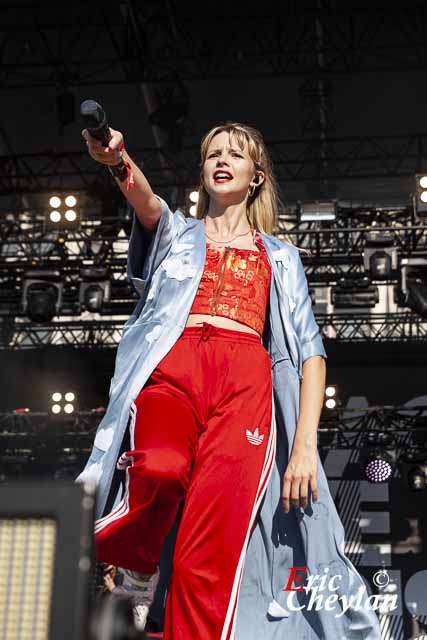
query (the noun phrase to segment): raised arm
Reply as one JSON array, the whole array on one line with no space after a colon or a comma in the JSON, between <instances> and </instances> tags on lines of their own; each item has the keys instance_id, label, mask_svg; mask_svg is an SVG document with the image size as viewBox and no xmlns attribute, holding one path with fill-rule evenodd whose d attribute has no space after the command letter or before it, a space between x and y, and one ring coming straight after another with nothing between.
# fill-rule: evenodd
<instances>
[{"instance_id":1,"label":"raised arm","mask_svg":"<svg viewBox=\"0 0 427 640\"><path fill-rule=\"evenodd\" d=\"M129 163L134 176L134 185L132 189L127 189L126 181L122 182L116 178L114 179L125 197L133 208L137 217L144 229L150 232L155 232L161 215L161 205L158 198L154 194L148 181L141 170L130 157L124 148L121 152L123 144L123 134L119 131L109 128L112 136L108 147L104 147L100 142L91 136L85 128L82 132L82 135L86 141L88 148L89 155L95 160L100 163L109 166L117 165L121 159Z\"/></svg>"}]
</instances>

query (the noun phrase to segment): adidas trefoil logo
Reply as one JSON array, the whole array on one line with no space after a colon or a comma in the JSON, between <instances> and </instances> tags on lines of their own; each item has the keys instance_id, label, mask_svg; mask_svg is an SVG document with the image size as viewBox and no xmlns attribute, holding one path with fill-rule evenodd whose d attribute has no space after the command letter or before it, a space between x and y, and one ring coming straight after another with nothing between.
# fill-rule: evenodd
<instances>
[{"instance_id":1,"label":"adidas trefoil logo","mask_svg":"<svg viewBox=\"0 0 427 640\"><path fill-rule=\"evenodd\" d=\"M246 436L249 442L254 445L259 445L263 442L264 436L259 434L259 428L257 427L253 433L248 429L246 429Z\"/></svg>"}]
</instances>

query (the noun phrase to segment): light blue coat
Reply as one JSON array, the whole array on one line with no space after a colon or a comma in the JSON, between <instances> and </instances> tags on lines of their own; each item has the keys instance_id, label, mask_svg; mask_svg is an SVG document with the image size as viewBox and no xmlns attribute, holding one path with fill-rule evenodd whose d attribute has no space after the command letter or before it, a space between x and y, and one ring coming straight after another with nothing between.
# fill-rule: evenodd
<instances>
[{"instance_id":1,"label":"light blue coat","mask_svg":"<svg viewBox=\"0 0 427 640\"><path fill-rule=\"evenodd\" d=\"M240 589L234 639L239 640L321 640L380 640L380 632L376 613L367 607L363 580L344 553L344 530L328 488L327 480L319 458L318 485L319 500L305 511L292 509L287 515L281 505L282 482L298 419L300 383L303 362L312 355L326 356L319 330L313 315L304 269L297 249L266 233L260 233L272 268L269 315L262 340L271 357L274 394L274 412L277 429L276 458L247 550ZM204 221L185 217L179 210L172 213L165 201L159 197L162 207L161 217L154 237L147 235L135 217L129 247L128 274L141 297L125 326L117 353L115 372L111 382L109 406L98 428L90 458L76 481L94 481L97 486L96 519L103 515L116 472L116 465L128 421L130 407L153 370L174 345L184 328L204 270L206 247ZM306 604L300 611L289 611L288 592L283 590L288 581L290 567L303 567L313 576L339 575L337 590L325 590L318 592L323 598L332 595L363 598L343 614L336 597L330 601L329 610L324 606L318 611L310 610L305 592L296 593L295 605ZM113 505L120 501L118 490Z\"/></svg>"}]
</instances>

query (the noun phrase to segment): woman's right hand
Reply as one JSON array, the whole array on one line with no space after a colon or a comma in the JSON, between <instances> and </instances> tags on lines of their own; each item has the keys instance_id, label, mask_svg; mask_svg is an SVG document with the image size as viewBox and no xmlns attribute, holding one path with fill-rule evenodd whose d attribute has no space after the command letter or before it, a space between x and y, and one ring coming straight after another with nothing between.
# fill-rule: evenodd
<instances>
[{"instance_id":1,"label":"woman's right hand","mask_svg":"<svg viewBox=\"0 0 427 640\"><path fill-rule=\"evenodd\" d=\"M117 165L120 161L122 157L123 135L121 132L115 130L110 127L110 130L112 137L108 144L108 147L104 147L101 142L92 137L86 129L82 130L82 135L86 142L88 149L89 155L96 161L109 166Z\"/></svg>"}]
</instances>

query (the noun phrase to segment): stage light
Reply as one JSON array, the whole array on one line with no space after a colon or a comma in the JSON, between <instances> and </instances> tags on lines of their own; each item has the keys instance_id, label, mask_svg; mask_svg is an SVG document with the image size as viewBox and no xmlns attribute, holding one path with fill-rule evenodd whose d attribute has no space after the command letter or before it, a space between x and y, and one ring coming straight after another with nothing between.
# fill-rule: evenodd
<instances>
[{"instance_id":1,"label":"stage light","mask_svg":"<svg viewBox=\"0 0 427 640\"><path fill-rule=\"evenodd\" d=\"M68 195L65 199L65 202L66 206L72 208L76 206L77 202L77 201L76 197L72 195Z\"/></svg>"},{"instance_id":2,"label":"stage light","mask_svg":"<svg viewBox=\"0 0 427 640\"><path fill-rule=\"evenodd\" d=\"M30 270L25 273L23 285L21 303L23 312L32 320L39 323L50 321L59 312L62 302L62 297L63 285L60 272L55 270Z\"/></svg>"},{"instance_id":3,"label":"stage light","mask_svg":"<svg viewBox=\"0 0 427 640\"><path fill-rule=\"evenodd\" d=\"M328 397L333 397L336 393L336 387L332 386L327 386L325 390L325 395Z\"/></svg>"},{"instance_id":4,"label":"stage light","mask_svg":"<svg viewBox=\"0 0 427 640\"><path fill-rule=\"evenodd\" d=\"M70 391L62 392L57 391L51 394L51 399L52 403L50 409L51 413L56 415L62 413L69 415L76 410L76 397L75 393Z\"/></svg>"},{"instance_id":5,"label":"stage light","mask_svg":"<svg viewBox=\"0 0 427 640\"><path fill-rule=\"evenodd\" d=\"M427 259L422 257L418 258L402 258L401 263L401 270L399 283L395 289L395 300L399 306L408 307L417 313L422 317L427 317Z\"/></svg>"},{"instance_id":6,"label":"stage light","mask_svg":"<svg viewBox=\"0 0 427 640\"><path fill-rule=\"evenodd\" d=\"M409 488L413 491L421 491L427 488L427 461L423 464L418 464L410 469L408 472L408 484Z\"/></svg>"},{"instance_id":7,"label":"stage light","mask_svg":"<svg viewBox=\"0 0 427 640\"><path fill-rule=\"evenodd\" d=\"M391 477L393 470L393 462L391 456L385 452L373 452L367 456L363 463L363 466L365 477L370 483L377 483L386 482Z\"/></svg>"},{"instance_id":8,"label":"stage light","mask_svg":"<svg viewBox=\"0 0 427 640\"><path fill-rule=\"evenodd\" d=\"M325 406L329 409L333 409L336 407L336 403L335 399L331 398L328 398L325 403Z\"/></svg>"},{"instance_id":9,"label":"stage light","mask_svg":"<svg viewBox=\"0 0 427 640\"><path fill-rule=\"evenodd\" d=\"M111 284L108 273L108 269L103 267L93 267L80 269L80 275L82 279L79 289L79 301L81 306L90 311L95 312L100 312L104 304L109 301L111 296Z\"/></svg>"},{"instance_id":10,"label":"stage light","mask_svg":"<svg viewBox=\"0 0 427 640\"><path fill-rule=\"evenodd\" d=\"M77 220L77 215L75 210L70 209L65 212L65 217L68 222L75 222L76 218Z\"/></svg>"},{"instance_id":11,"label":"stage light","mask_svg":"<svg viewBox=\"0 0 427 640\"><path fill-rule=\"evenodd\" d=\"M372 308L379 302L379 294L377 286L372 285L369 277L366 276L358 278L347 278L343 277L339 279L336 286L331 289L331 300L336 309L343 308Z\"/></svg>"},{"instance_id":12,"label":"stage light","mask_svg":"<svg viewBox=\"0 0 427 640\"><path fill-rule=\"evenodd\" d=\"M196 215L197 209L196 205L192 205L189 209L189 212L192 217L195 217Z\"/></svg>"},{"instance_id":13,"label":"stage light","mask_svg":"<svg viewBox=\"0 0 427 640\"><path fill-rule=\"evenodd\" d=\"M57 196L52 196L49 201L50 205L54 210L47 213L45 217L45 225L46 229L63 230L67 229L70 230L78 227L80 223L78 212L73 208L77 203L76 197L72 195L65 196L65 203Z\"/></svg>"},{"instance_id":14,"label":"stage light","mask_svg":"<svg viewBox=\"0 0 427 640\"><path fill-rule=\"evenodd\" d=\"M312 202L297 202L297 215L299 222L329 221L336 220L337 214L337 201L316 201Z\"/></svg>"},{"instance_id":15,"label":"stage light","mask_svg":"<svg viewBox=\"0 0 427 640\"><path fill-rule=\"evenodd\" d=\"M51 221L51 222L56 223L60 221L61 219L61 214L58 210L54 210L50 212L49 217Z\"/></svg>"},{"instance_id":16,"label":"stage light","mask_svg":"<svg viewBox=\"0 0 427 640\"><path fill-rule=\"evenodd\" d=\"M427 216L427 175L421 174L417 174L415 177L416 185L415 192L413 195L413 201L414 211L418 217L422 218Z\"/></svg>"},{"instance_id":17,"label":"stage light","mask_svg":"<svg viewBox=\"0 0 427 640\"><path fill-rule=\"evenodd\" d=\"M394 246L394 235L379 229L379 230L368 233L366 237L366 244L364 252L364 267L366 271L369 271L373 279L380 280L385 280L391 277L393 270L397 270L398 262L397 250Z\"/></svg>"},{"instance_id":18,"label":"stage light","mask_svg":"<svg viewBox=\"0 0 427 640\"><path fill-rule=\"evenodd\" d=\"M197 191L191 191L189 195L189 200L194 203L197 203L199 199L199 192Z\"/></svg>"},{"instance_id":19,"label":"stage light","mask_svg":"<svg viewBox=\"0 0 427 640\"><path fill-rule=\"evenodd\" d=\"M61 199L57 196L52 196L49 201L50 206L54 209L56 209L61 206Z\"/></svg>"},{"instance_id":20,"label":"stage light","mask_svg":"<svg viewBox=\"0 0 427 640\"><path fill-rule=\"evenodd\" d=\"M90 588L94 578L93 570L95 563L93 531L94 521L95 489L93 485L60 481L41 481L33 478L16 480L16 476L0 486L0 535L1 563L0 586L0 612L2 638L13 640L35 640L61 638L86 638L89 625L89 608L92 598ZM103 621L103 629L108 628L108 622Z\"/></svg>"}]
</instances>

